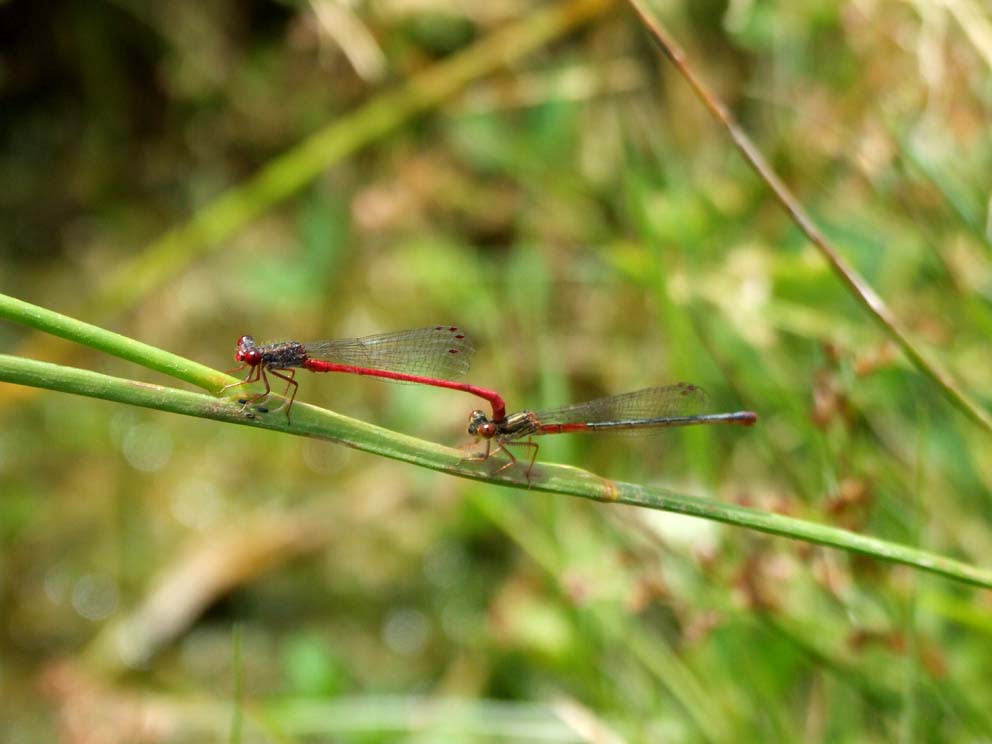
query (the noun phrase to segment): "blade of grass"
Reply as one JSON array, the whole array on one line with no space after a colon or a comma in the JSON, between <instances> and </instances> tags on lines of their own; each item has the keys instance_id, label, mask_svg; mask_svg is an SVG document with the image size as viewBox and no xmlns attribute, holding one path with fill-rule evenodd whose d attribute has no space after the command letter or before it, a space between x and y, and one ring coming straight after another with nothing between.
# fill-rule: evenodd
<instances>
[{"instance_id":1,"label":"blade of grass","mask_svg":"<svg viewBox=\"0 0 992 744\"><path fill-rule=\"evenodd\" d=\"M937 361L928 357L914 342L882 298L860 274L843 258L770 165L755 144L738 124L726 107L693 71L683 50L644 6L643 0L628 0L664 53L676 67L706 107L727 131L734 143L761 179L766 182L776 197L805 235L811 240L855 298L899 346L917 369L937 386L948 400L976 424L992 435L992 416L967 394Z\"/></svg>"},{"instance_id":2,"label":"blade of grass","mask_svg":"<svg viewBox=\"0 0 992 744\"><path fill-rule=\"evenodd\" d=\"M981 7L973 0L945 0L944 5L955 18L975 49L984 59L987 65L992 69L992 21L982 13Z\"/></svg>"},{"instance_id":3,"label":"blade of grass","mask_svg":"<svg viewBox=\"0 0 992 744\"><path fill-rule=\"evenodd\" d=\"M927 158L914 143L908 133L893 123L887 122L889 130L898 143L900 153L908 167L920 174L949 206L965 228L969 230L974 237L988 247L992 247L992 235L987 230L981 204L973 202L965 188L958 182L946 175Z\"/></svg>"},{"instance_id":4,"label":"blade of grass","mask_svg":"<svg viewBox=\"0 0 992 744\"><path fill-rule=\"evenodd\" d=\"M110 354L211 391L218 391L223 385L231 383L232 378L213 369L150 345L9 296L0 294L0 317Z\"/></svg>"},{"instance_id":5,"label":"blade of grass","mask_svg":"<svg viewBox=\"0 0 992 744\"><path fill-rule=\"evenodd\" d=\"M536 466L528 483L521 465L493 475L498 463L466 461L464 452L388 430L299 402L294 405L291 425L282 415L248 416L235 402L207 395L112 377L94 372L0 354L0 381L76 394L209 419L321 438L385 457L456 475L499 485L575 496L612 504L625 504L709 519L793 539L823 545L885 561L907 565L962 582L992 589L992 571L911 547L825 525L662 489L609 480L571 466L543 464Z\"/></svg>"},{"instance_id":6,"label":"blade of grass","mask_svg":"<svg viewBox=\"0 0 992 744\"><path fill-rule=\"evenodd\" d=\"M241 744L243 735L243 717L242 713L244 690L244 668L242 646L242 629L240 623L235 623L232 630L232 663L233 685L233 706L231 726L228 740L230 744Z\"/></svg>"},{"instance_id":7,"label":"blade of grass","mask_svg":"<svg viewBox=\"0 0 992 744\"><path fill-rule=\"evenodd\" d=\"M899 738L901 742L912 742L922 739L919 723L918 697L921 686L921 654L918 623L918 605L919 583L916 576L910 576L903 605L902 631L906 639L904 682L900 720ZM925 476L927 434L929 430L927 408L923 405L918 404L917 419L919 423L916 441L916 464L914 476L914 499L918 506L921 501ZM920 528L917 510L913 510L912 537L917 545L920 541Z\"/></svg>"}]
</instances>

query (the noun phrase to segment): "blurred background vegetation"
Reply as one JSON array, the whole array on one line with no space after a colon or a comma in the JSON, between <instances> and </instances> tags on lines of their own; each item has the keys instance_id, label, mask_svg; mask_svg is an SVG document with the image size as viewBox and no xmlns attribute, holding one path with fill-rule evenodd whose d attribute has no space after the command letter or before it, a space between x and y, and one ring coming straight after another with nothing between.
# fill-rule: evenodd
<instances>
[{"instance_id":1,"label":"blurred background vegetation","mask_svg":"<svg viewBox=\"0 0 992 744\"><path fill-rule=\"evenodd\" d=\"M849 528L986 565L992 552L990 436L953 409L900 355L798 232L623 4L590 3L530 53L508 51L415 115L400 105L421 75L515 27L522 34L547 7L507 0L478 3L319 0L42 3L0 3L0 281L3 291L226 370L241 333L269 340L351 336L442 322L467 327L479 348L469 380L504 392L511 409L551 406L686 378L708 389L714 410L755 409L763 418L756 429L681 430L645 438L558 437L542 443L541 458ZM4 742L381 741L977 741L992 737L992 597L989 592L830 551L699 520L467 482L319 442L56 394L0 386L0 715ZM923 345L983 403L990 404L992 113L992 10L983 1L709 2L655 2L655 10L810 211ZM475 401L444 391L301 373L301 399L441 443L466 444L465 420ZM180 232L173 242L155 243L325 127L339 125L341 152L223 233ZM169 380L117 359L74 348L67 363L169 385ZM51 358L26 329L0 325L3 351ZM380 118L350 116L371 104Z\"/></svg>"}]
</instances>

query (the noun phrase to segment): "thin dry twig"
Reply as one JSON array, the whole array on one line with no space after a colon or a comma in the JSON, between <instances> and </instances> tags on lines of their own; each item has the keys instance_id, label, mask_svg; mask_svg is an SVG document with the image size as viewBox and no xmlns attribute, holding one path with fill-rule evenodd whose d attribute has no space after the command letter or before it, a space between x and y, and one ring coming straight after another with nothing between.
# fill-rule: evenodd
<instances>
[{"instance_id":1,"label":"thin dry twig","mask_svg":"<svg viewBox=\"0 0 992 744\"><path fill-rule=\"evenodd\" d=\"M731 113L690 67L685 52L660 24L646 9L642 0L630 0L631 5L664 53L676 67L706 107L724 127L737 147L762 180L766 182L780 203L807 237L811 240L858 301L863 305L889 336L893 338L917 369L937 385L952 404L985 430L992 434L992 416L966 393L940 363L928 357L914 342L885 302L870 285L839 253L766 160L752 140L737 123Z\"/></svg>"}]
</instances>

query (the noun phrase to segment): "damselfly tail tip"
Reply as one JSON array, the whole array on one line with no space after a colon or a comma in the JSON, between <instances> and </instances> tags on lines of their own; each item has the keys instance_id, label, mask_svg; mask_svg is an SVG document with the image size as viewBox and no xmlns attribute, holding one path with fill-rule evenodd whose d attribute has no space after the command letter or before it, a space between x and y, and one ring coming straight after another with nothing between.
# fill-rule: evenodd
<instances>
[{"instance_id":1,"label":"damselfly tail tip","mask_svg":"<svg viewBox=\"0 0 992 744\"><path fill-rule=\"evenodd\" d=\"M759 418L757 413L749 411L741 411L736 416L736 421L742 425L747 426L752 426L756 424Z\"/></svg>"}]
</instances>

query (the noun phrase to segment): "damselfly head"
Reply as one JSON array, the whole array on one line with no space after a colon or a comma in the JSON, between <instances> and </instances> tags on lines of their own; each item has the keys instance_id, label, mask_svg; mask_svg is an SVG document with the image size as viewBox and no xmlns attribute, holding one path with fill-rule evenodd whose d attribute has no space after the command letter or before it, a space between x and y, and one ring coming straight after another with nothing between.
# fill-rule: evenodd
<instances>
[{"instance_id":1,"label":"damselfly head","mask_svg":"<svg viewBox=\"0 0 992 744\"><path fill-rule=\"evenodd\" d=\"M253 337L245 335L240 337L237 344L238 348L236 355L236 360L247 364L253 367L262 362L262 353L254 341Z\"/></svg>"},{"instance_id":2,"label":"damselfly head","mask_svg":"<svg viewBox=\"0 0 992 744\"><path fill-rule=\"evenodd\" d=\"M496 424L489 419L482 410L474 410L469 417L468 433L475 436L479 436L485 439L490 439L496 435L497 431Z\"/></svg>"}]
</instances>

